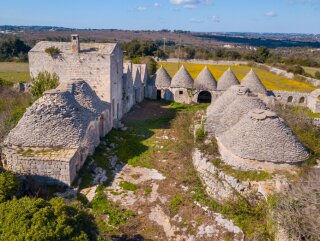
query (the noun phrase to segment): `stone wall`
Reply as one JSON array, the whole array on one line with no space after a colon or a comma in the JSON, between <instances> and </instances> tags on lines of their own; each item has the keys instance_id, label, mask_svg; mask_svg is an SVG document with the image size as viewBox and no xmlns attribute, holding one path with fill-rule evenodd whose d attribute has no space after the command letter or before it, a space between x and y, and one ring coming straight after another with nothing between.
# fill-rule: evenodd
<instances>
[{"instance_id":1,"label":"stone wall","mask_svg":"<svg viewBox=\"0 0 320 241\"><path fill-rule=\"evenodd\" d=\"M3 149L4 161L3 165L5 169L13 172L25 175L30 176L35 180L41 183L47 184L62 185L71 185L75 178L77 173L80 169L82 165L83 161L81 157L80 151L76 149L71 149L52 150L52 157L44 157L39 154L39 149L33 149L35 153L33 157L32 154L19 154L18 147L13 147L9 148ZM59 155L54 156L55 152L59 152ZM48 149L42 152L48 154Z\"/></svg>"},{"instance_id":2,"label":"stone wall","mask_svg":"<svg viewBox=\"0 0 320 241\"><path fill-rule=\"evenodd\" d=\"M217 65L248 65L249 63L250 62L244 61L225 61L223 60L219 61L209 60L193 59L187 60L189 59L180 59L174 58L170 58L165 60L160 60L158 61L164 62L179 63L183 62L190 63L200 64Z\"/></svg>"},{"instance_id":3,"label":"stone wall","mask_svg":"<svg viewBox=\"0 0 320 241\"><path fill-rule=\"evenodd\" d=\"M192 102L192 96L193 98L192 90L187 89L183 88L170 88L171 93L172 92L174 99L175 102L187 104L191 104Z\"/></svg>"},{"instance_id":4,"label":"stone wall","mask_svg":"<svg viewBox=\"0 0 320 241\"><path fill-rule=\"evenodd\" d=\"M71 83L72 79L82 79L87 82L100 98L102 100L112 104L112 119L119 119L123 116L122 103L122 87L123 65L123 55L119 46L117 46L112 55L92 53L88 52L80 52L79 54L67 53L62 53L55 57L52 57L47 53L39 51L29 51L29 64L31 77L36 77L39 72L47 71L51 73L56 73L59 77L60 83Z\"/></svg>"},{"instance_id":5,"label":"stone wall","mask_svg":"<svg viewBox=\"0 0 320 241\"><path fill-rule=\"evenodd\" d=\"M293 105L307 107L308 105L308 99L309 95L308 93L296 92L282 91L274 90L272 91L276 99L276 101L278 101L283 104L288 105Z\"/></svg>"}]
</instances>

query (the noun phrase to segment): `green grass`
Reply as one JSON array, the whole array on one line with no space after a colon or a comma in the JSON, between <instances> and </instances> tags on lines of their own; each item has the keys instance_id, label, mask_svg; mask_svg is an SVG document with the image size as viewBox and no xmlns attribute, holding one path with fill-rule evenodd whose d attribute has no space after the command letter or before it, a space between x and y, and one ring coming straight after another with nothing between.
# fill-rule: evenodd
<instances>
[{"instance_id":1,"label":"green grass","mask_svg":"<svg viewBox=\"0 0 320 241\"><path fill-rule=\"evenodd\" d=\"M125 224L129 219L134 217L135 216L134 212L121 208L111 201L107 199L102 190L104 188L99 188L98 187L97 192L95 197L91 203L92 209L94 214L99 217L100 216L107 215L108 217L108 222L103 221L101 220L97 222L100 231L112 231L116 230L118 226Z\"/></svg>"},{"instance_id":2,"label":"green grass","mask_svg":"<svg viewBox=\"0 0 320 241\"><path fill-rule=\"evenodd\" d=\"M313 76L314 77L316 72L320 72L320 68L310 67L304 67L302 68L306 71L305 72Z\"/></svg>"},{"instance_id":3,"label":"green grass","mask_svg":"<svg viewBox=\"0 0 320 241\"><path fill-rule=\"evenodd\" d=\"M169 205L168 205L172 213L175 214L179 211L179 208L183 205L184 197L183 195L179 194L175 195L169 202Z\"/></svg>"},{"instance_id":4,"label":"green grass","mask_svg":"<svg viewBox=\"0 0 320 241\"><path fill-rule=\"evenodd\" d=\"M127 181L123 181L120 183L120 187L124 190L129 191L136 191L139 187L139 186L133 183Z\"/></svg>"},{"instance_id":5,"label":"green grass","mask_svg":"<svg viewBox=\"0 0 320 241\"><path fill-rule=\"evenodd\" d=\"M0 62L0 79L2 79L12 83L26 82L30 82L29 65L28 63L5 62Z\"/></svg>"},{"instance_id":6,"label":"green grass","mask_svg":"<svg viewBox=\"0 0 320 241\"><path fill-rule=\"evenodd\" d=\"M212 161L213 165L215 166L227 174L241 181L255 181L259 182L260 181L264 181L272 178L272 175L269 173L265 171L259 170L261 171L247 171L235 169L232 167L226 164L219 159L216 159Z\"/></svg>"},{"instance_id":7,"label":"green grass","mask_svg":"<svg viewBox=\"0 0 320 241\"><path fill-rule=\"evenodd\" d=\"M272 90L283 90L288 91L307 92L311 92L317 88L305 83L295 80L288 79L274 74L258 68L253 68L267 89ZM248 73L251 68L250 66L238 66L216 65L208 65L209 69L218 81L221 76L230 66L239 80L242 80L244 76ZM187 63L182 63L190 73L193 78L195 79L204 67L205 65L201 64ZM174 63L160 62L158 66L162 65L168 72L172 77L176 73L179 67L178 63Z\"/></svg>"}]
</instances>

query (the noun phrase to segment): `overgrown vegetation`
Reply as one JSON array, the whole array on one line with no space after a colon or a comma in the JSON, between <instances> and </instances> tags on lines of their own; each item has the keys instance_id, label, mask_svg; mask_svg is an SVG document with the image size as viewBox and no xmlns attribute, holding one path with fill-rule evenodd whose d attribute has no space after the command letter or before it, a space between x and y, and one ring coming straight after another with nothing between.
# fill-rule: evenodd
<instances>
[{"instance_id":1,"label":"overgrown vegetation","mask_svg":"<svg viewBox=\"0 0 320 241\"><path fill-rule=\"evenodd\" d=\"M94 199L91 203L93 211L96 216L96 218L99 228L100 231L103 232L115 231L121 225L125 224L129 219L134 217L135 215L132 211L126 210L118 206L111 201L107 199L107 198L103 192L104 187L100 186L97 191L96 195ZM108 217L107 222L105 222L105 216L107 216Z\"/></svg>"},{"instance_id":2,"label":"overgrown vegetation","mask_svg":"<svg viewBox=\"0 0 320 241\"><path fill-rule=\"evenodd\" d=\"M53 47L49 47L45 49L45 52L53 58L56 58L61 52L59 48L52 46Z\"/></svg>"},{"instance_id":3,"label":"overgrown vegetation","mask_svg":"<svg viewBox=\"0 0 320 241\"><path fill-rule=\"evenodd\" d=\"M59 198L54 198L49 201L46 201L42 199L33 199L28 197L24 197L20 199L13 199L0 204L0 241L15 240L32 240L36 241L61 240L80 241L78 240L89 241L97 240L97 229L92 215L88 213L81 203L77 202L70 204L66 204L64 200Z\"/></svg>"},{"instance_id":4,"label":"overgrown vegetation","mask_svg":"<svg viewBox=\"0 0 320 241\"><path fill-rule=\"evenodd\" d=\"M133 183L127 181L123 181L120 183L120 187L124 190L129 191L136 191L139 187L139 186Z\"/></svg>"},{"instance_id":5,"label":"overgrown vegetation","mask_svg":"<svg viewBox=\"0 0 320 241\"><path fill-rule=\"evenodd\" d=\"M33 96L37 98L41 97L46 90L54 89L54 88L58 87L59 83L59 79L58 75L54 73L50 73L46 71L44 72L40 72L36 77L31 80L32 87L31 88L31 92Z\"/></svg>"},{"instance_id":6,"label":"overgrown vegetation","mask_svg":"<svg viewBox=\"0 0 320 241\"><path fill-rule=\"evenodd\" d=\"M31 48L25 43L21 40L17 38L12 38L4 40L0 43L0 61L20 61L25 62L29 59L27 54L28 52Z\"/></svg>"},{"instance_id":7,"label":"overgrown vegetation","mask_svg":"<svg viewBox=\"0 0 320 241\"><path fill-rule=\"evenodd\" d=\"M4 202L11 199L18 194L19 188L19 181L17 177L12 173L11 172L3 171L0 170L0 203Z\"/></svg>"},{"instance_id":8,"label":"overgrown vegetation","mask_svg":"<svg viewBox=\"0 0 320 241\"><path fill-rule=\"evenodd\" d=\"M290 189L287 190L287 192L275 195L273 205L274 210L273 214L275 218L279 223L281 228L285 230L285 231L292 240L306 240L315 241L320 239L320 224L319 220L320 206L320 201L319 197L320 193L320 174L319 170L313 170L308 172L300 179L292 184Z\"/></svg>"}]
</instances>

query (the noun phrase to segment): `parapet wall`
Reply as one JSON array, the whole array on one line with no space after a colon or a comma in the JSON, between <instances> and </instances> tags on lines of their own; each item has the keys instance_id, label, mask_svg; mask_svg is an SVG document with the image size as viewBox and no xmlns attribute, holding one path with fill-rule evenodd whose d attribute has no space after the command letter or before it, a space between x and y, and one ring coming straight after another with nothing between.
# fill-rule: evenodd
<instances>
[{"instance_id":1,"label":"parapet wall","mask_svg":"<svg viewBox=\"0 0 320 241\"><path fill-rule=\"evenodd\" d=\"M308 101L309 93L294 92L274 90L272 91L277 101L278 101L283 104L288 105L295 105L307 107L308 105Z\"/></svg>"}]
</instances>

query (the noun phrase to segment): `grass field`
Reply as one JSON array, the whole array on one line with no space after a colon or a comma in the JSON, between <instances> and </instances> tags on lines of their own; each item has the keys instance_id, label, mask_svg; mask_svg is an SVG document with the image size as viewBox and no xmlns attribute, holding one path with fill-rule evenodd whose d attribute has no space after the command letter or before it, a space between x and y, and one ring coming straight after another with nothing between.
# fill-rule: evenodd
<instances>
[{"instance_id":1,"label":"grass field","mask_svg":"<svg viewBox=\"0 0 320 241\"><path fill-rule=\"evenodd\" d=\"M308 67L303 67L303 69L304 69L306 73L311 74L313 76L315 76L315 74L317 71L320 72L320 68Z\"/></svg>"},{"instance_id":2,"label":"grass field","mask_svg":"<svg viewBox=\"0 0 320 241\"><path fill-rule=\"evenodd\" d=\"M299 92L311 92L317 88L312 86L305 83L294 80L291 80L257 68L253 68L256 73L261 80L267 89L272 90L296 91ZM202 64L186 63L180 63L184 65L194 79L195 79L204 67L206 65ZM224 72L230 66L224 65L208 65L208 67L216 79L218 80ZM244 76L248 73L251 67L247 66L231 66L231 70L232 69L239 80L242 80ZM179 67L178 63L174 63L160 62L158 66L162 65L168 72L172 77L176 73Z\"/></svg>"},{"instance_id":3,"label":"grass field","mask_svg":"<svg viewBox=\"0 0 320 241\"><path fill-rule=\"evenodd\" d=\"M0 78L14 83L21 82L28 82L30 79L29 71L29 67L28 63L24 63L6 62L0 62Z\"/></svg>"}]
</instances>

